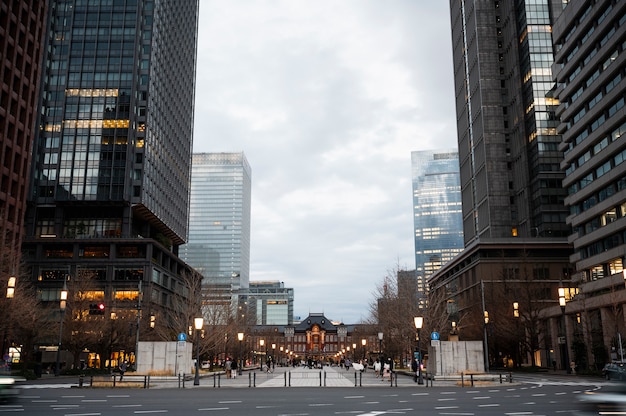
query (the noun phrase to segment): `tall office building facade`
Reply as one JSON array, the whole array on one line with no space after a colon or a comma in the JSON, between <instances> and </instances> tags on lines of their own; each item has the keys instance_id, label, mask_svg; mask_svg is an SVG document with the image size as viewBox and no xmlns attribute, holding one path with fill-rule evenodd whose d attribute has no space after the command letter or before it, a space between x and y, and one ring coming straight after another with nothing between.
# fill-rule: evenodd
<instances>
[{"instance_id":1,"label":"tall office building facade","mask_svg":"<svg viewBox=\"0 0 626 416\"><path fill-rule=\"evenodd\" d=\"M591 2L570 2L554 26L553 33L556 51L554 69L555 88L554 95L560 103L557 112L560 122L558 131L562 136L560 150L564 152L564 158L561 165L566 175L562 185L568 194L565 201L570 210L567 222L573 231L569 237L574 247L574 253L570 258L574 268L572 275L579 292L573 297L568 296L564 310L567 333L559 332L562 310L555 307L551 312L547 327L551 336L564 335L568 342L588 346L584 353L574 358L581 368L590 368L610 360L624 360L624 345L619 343L626 331L626 317L624 313L626 294L624 290L626 251L626 121L626 4L622 1L604 0Z\"/></svg>"},{"instance_id":2,"label":"tall office building facade","mask_svg":"<svg viewBox=\"0 0 626 416\"><path fill-rule=\"evenodd\" d=\"M427 293L426 280L444 264L451 260L463 250L463 239L459 166L458 153L455 149L439 150L415 151L411 153L412 178L415 239L415 271L418 282L418 294L423 296Z\"/></svg>"},{"instance_id":3,"label":"tall office building facade","mask_svg":"<svg viewBox=\"0 0 626 416\"><path fill-rule=\"evenodd\" d=\"M556 113L558 102L549 92L553 89L552 70L554 55L552 41L552 25L566 5L562 0L510 1L450 0L457 121L457 133L460 167L464 244L464 252L432 276L429 283L441 305L441 311L455 317L460 339L483 339L484 315L489 312L491 330L494 334L486 347L485 367L502 364L498 357L508 356L531 365L547 365L553 359L541 351L558 350L557 339L544 339L540 349L533 340L522 355L515 352L518 344L510 332L513 303L520 305L520 323L529 334L537 330L532 318L539 310L558 302L557 288L569 282L571 245L566 241L569 233L565 203L566 191L561 184L566 175L561 168L563 153L559 146L561 140ZM559 367L566 368L566 360L559 360Z\"/></svg>"},{"instance_id":4,"label":"tall office building facade","mask_svg":"<svg viewBox=\"0 0 626 416\"><path fill-rule=\"evenodd\" d=\"M245 292L249 285L251 214L251 168L243 152L237 153L193 153L189 233L189 241L182 248L181 257L203 276L203 288L205 311L210 321L225 322L227 310L222 306L237 307L239 292Z\"/></svg>"},{"instance_id":5,"label":"tall office building facade","mask_svg":"<svg viewBox=\"0 0 626 416\"><path fill-rule=\"evenodd\" d=\"M276 281L251 281L248 290L243 290L242 296L246 298L246 302L248 306L248 313L253 314L255 324L260 326L265 325L293 325L294 288L285 288L284 282Z\"/></svg>"},{"instance_id":6,"label":"tall office building facade","mask_svg":"<svg viewBox=\"0 0 626 416\"><path fill-rule=\"evenodd\" d=\"M55 0L50 2L48 20L49 24L37 135L34 147L24 250L41 300L57 302L63 285L68 284L73 307L78 307L78 282L91 282L90 289L80 289L81 299L105 302L108 310L118 316L156 316L161 326L177 305L179 295L190 296L183 288L182 280L193 275L193 270L178 258L178 247L186 241L191 165L198 13L198 1L180 0L163 1L145 0ZM141 315L137 305L143 301ZM135 350L133 344L125 350Z\"/></svg>"},{"instance_id":7,"label":"tall office building facade","mask_svg":"<svg viewBox=\"0 0 626 416\"><path fill-rule=\"evenodd\" d=\"M555 116L556 100L545 96L553 87L551 67L553 62L551 24L563 7L563 0L545 0L532 2L455 0L450 2L457 117L457 131L460 159L464 238L466 245L481 238L534 237L566 237L569 231L565 221L567 212L564 206L565 191L561 185L565 173L559 168L563 154L558 148L560 136L557 132L558 121Z\"/></svg>"},{"instance_id":8,"label":"tall office building facade","mask_svg":"<svg viewBox=\"0 0 626 416\"><path fill-rule=\"evenodd\" d=\"M12 1L2 0L0 4L0 54L2 64L0 68L0 157L2 163L0 167L0 281L5 286L9 276L20 275L20 262L29 173L30 161L35 131L41 62L43 56L47 5L47 1L33 0Z\"/></svg>"}]
</instances>

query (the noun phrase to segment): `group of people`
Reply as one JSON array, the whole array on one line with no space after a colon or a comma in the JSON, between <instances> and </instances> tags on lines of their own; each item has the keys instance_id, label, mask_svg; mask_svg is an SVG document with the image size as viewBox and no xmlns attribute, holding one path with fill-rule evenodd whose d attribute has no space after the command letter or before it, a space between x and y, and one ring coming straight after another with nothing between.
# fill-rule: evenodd
<instances>
[{"instance_id":1,"label":"group of people","mask_svg":"<svg viewBox=\"0 0 626 416\"><path fill-rule=\"evenodd\" d=\"M381 377L381 381L387 380L391 381L391 372L393 369L393 362L390 357L386 360L381 360L377 358L374 364L374 369L376 378Z\"/></svg>"},{"instance_id":2,"label":"group of people","mask_svg":"<svg viewBox=\"0 0 626 416\"><path fill-rule=\"evenodd\" d=\"M227 358L224 364L225 373L227 378L231 378L235 379L237 377L238 373L238 364L237 359L235 359Z\"/></svg>"}]
</instances>

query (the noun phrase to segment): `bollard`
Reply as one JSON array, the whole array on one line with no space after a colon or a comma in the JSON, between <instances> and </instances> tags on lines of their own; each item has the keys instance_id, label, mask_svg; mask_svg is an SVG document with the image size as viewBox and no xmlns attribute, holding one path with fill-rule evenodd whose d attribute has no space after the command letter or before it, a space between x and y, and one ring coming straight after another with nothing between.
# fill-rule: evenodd
<instances>
[{"instance_id":1,"label":"bollard","mask_svg":"<svg viewBox=\"0 0 626 416\"><path fill-rule=\"evenodd\" d=\"M285 372L284 375L284 386L287 387L287 372Z\"/></svg>"},{"instance_id":2,"label":"bollard","mask_svg":"<svg viewBox=\"0 0 626 416\"><path fill-rule=\"evenodd\" d=\"M362 386L362 373L359 373L359 386Z\"/></svg>"},{"instance_id":3,"label":"bollard","mask_svg":"<svg viewBox=\"0 0 626 416\"><path fill-rule=\"evenodd\" d=\"M470 383L473 388L474 385L473 374L470 374Z\"/></svg>"},{"instance_id":4,"label":"bollard","mask_svg":"<svg viewBox=\"0 0 626 416\"><path fill-rule=\"evenodd\" d=\"M354 384L356 388L357 386L357 375L355 371L354 376Z\"/></svg>"},{"instance_id":5,"label":"bollard","mask_svg":"<svg viewBox=\"0 0 626 416\"><path fill-rule=\"evenodd\" d=\"M461 387L464 387L464 374L465 373L461 372Z\"/></svg>"},{"instance_id":6,"label":"bollard","mask_svg":"<svg viewBox=\"0 0 626 416\"><path fill-rule=\"evenodd\" d=\"M289 381L288 386L291 387L291 372L289 372L289 377L288 375Z\"/></svg>"},{"instance_id":7,"label":"bollard","mask_svg":"<svg viewBox=\"0 0 626 416\"><path fill-rule=\"evenodd\" d=\"M79 388L82 388L83 386L84 379L84 375L82 373L79 377Z\"/></svg>"},{"instance_id":8,"label":"bollard","mask_svg":"<svg viewBox=\"0 0 626 416\"><path fill-rule=\"evenodd\" d=\"M150 375L146 375L148 376L144 376L144 389L145 389L149 388L150 380Z\"/></svg>"},{"instance_id":9,"label":"bollard","mask_svg":"<svg viewBox=\"0 0 626 416\"><path fill-rule=\"evenodd\" d=\"M115 375L111 376L113 377L113 387L117 386L116 385L116 377Z\"/></svg>"},{"instance_id":10,"label":"bollard","mask_svg":"<svg viewBox=\"0 0 626 416\"><path fill-rule=\"evenodd\" d=\"M324 386L323 385L322 380L322 371L320 371L319 374L320 387Z\"/></svg>"},{"instance_id":11,"label":"bollard","mask_svg":"<svg viewBox=\"0 0 626 416\"><path fill-rule=\"evenodd\" d=\"M512 374L513 373L509 372L509 383L512 383Z\"/></svg>"},{"instance_id":12,"label":"bollard","mask_svg":"<svg viewBox=\"0 0 626 416\"><path fill-rule=\"evenodd\" d=\"M177 375L177 381L178 387L180 390L181 386L181 377L180 373L178 374Z\"/></svg>"},{"instance_id":13,"label":"bollard","mask_svg":"<svg viewBox=\"0 0 626 416\"><path fill-rule=\"evenodd\" d=\"M501 385L502 383L502 375L500 372L499 377L499 381Z\"/></svg>"}]
</instances>

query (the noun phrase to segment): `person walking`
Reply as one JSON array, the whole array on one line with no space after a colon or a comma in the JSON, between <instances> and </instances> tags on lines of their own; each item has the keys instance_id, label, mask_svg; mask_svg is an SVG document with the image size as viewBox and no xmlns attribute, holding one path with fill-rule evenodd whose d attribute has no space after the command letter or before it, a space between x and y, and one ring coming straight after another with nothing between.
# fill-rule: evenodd
<instances>
[{"instance_id":1,"label":"person walking","mask_svg":"<svg viewBox=\"0 0 626 416\"><path fill-rule=\"evenodd\" d=\"M381 374L381 363L379 359L377 358L374 364L375 375L377 379Z\"/></svg>"},{"instance_id":2,"label":"person walking","mask_svg":"<svg viewBox=\"0 0 626 416\"><path fill-rule=\"evenodd\" d=\"M236 358L232 360L231 365L231 378L235 379L237 376L238 363Z\"/></svg>"},{"instance_id":3,"label":"person walking","mask_svg":"<svg viewBox=\"0 0 626 416\"><path fill-rule=\"evenodd\" d=\"M127 370L127 363L126 361L122 361L119 366L120 377L120 381L122 381L124 375Z\"/></svg>"}]
</instances>

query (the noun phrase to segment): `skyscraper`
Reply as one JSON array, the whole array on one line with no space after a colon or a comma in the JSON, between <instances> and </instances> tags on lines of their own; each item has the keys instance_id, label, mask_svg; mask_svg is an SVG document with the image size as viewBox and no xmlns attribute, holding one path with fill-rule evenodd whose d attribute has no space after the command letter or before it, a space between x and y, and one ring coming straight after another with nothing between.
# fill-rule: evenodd
<instances>
[{"instance_id":1,"label":"skyscraper","mask_svg":"<svg viewBox=\"0 0 626 416\"><path fill-rule=\"evenodd\" d=\"M587 349L575 359L578 366L585 369L608 361L625 359L621 342L626 334L626 323L624 319L626 264L626 117L626 2L603 0L592 2L570 2L555 24L553 32L556 53L554 67L556 84L554 94L560 104L556 113L560 119L559 132L562 136L561 150L565 154L561 165L567 175L562 184L568 195L565 201L569 209L568 223L573 231L570 236L574 249L571 260L574 265L572 276L579 292L573 297L570 291L566 292L567 305L563 309L555 307L547 315L546 331L549 337L563 336L571 344L586 345Z\"/></svg>"},{"instance_id":2,"label":"skyscraper","mask_svg":"<svg viewBox=\"0 0 626 416\"><path fill-rule=\"evenodd\" d=\"M87 281L93 282L91 288L80 292L82 299L105 301L110 312L138 314L137 304L143 300L143 316L157 314L162 326L168 311L174 309L183 277L194 273L178 257L178 246L186 241L191 164L198 12L198 0L82 0L68 1L50 1L48 38L36 141L34 147L24 250L41 300L57 302L63 282L73 285Z\"/></svg>"},{"instance_id":3,"label":"skyscraper","mask_svg":"<svg viewBox=\"0 0 626 416\"><path fill-rule=\"evenodd\" d=\"M43 40L46 33L45 29L47 2L35 0L12 1L2 0L0 4L0 54L3 63L0 68L0 158L2 165L0 172L0 282L6 282L8 276L16 276L19 272L20 255L26 205L30 160L35 131L39 85L43 52Z\"/></svg>"},{"instance_id":4,"label":"skyscraper","mask_svg":"<svg viewBox=\"0 0 626 416\"><path fill-rule=\"evenodd\" d=\"M459 167L457 150L437 150L417 151L411 152L412 166L413 200L415 239L415 252L416 274L418 281L418 293L426 294L425 283L429 276L444 264L451 260L463 250L463 240Z\"/></svg>"},{"instance_id":5,"label":"skyscraper","mask_svg":"<svg viewBox=\"0 0 626 416\"><path fill-rule=\"evenodd\" d=\"M460 339L483 339L486 347L485 368L500 357L510 355L531 365L547 365L553 357L538 352L535 317L541 309L558 302L557 289L569 281L571 245L566 241L569 233L565 203L566 191L561 185L565 175L560 165L563 157L556 113L558 102L550 93L553 89L552 68L554 57L551 34L552 25L565 6L563 0L509 1L450 0L457 121L457 130L463 214L464 252L432 275L429 284L442 312L455 319ZM521 356L506 346L520 344L506 331L513 323L513 304L518 304L519 323L529 335L529 354ZM542 351L556 350L558 346L555 339L543 339ZM487 313L492 317L489 321L490 331L499 335L489 338L485 337ZM497 345L488 345L496 337ZM565 369L565 360L558 364Z\"/></svg>"},{"instance_id":6,"label":"skyscraper","mask_svg":"<svg viewBox=\"0 0 626 416\"><path fill-rule=\"evenodd\" d=\"M460 160L464 239L466 245L479 238L533 237L566 237L569 231L565 221L567 213L563 201L566 194L561 185L565 173L559 168L563 154L558 148L560 136L557 132L558 121L555 116L556 101L545 95L553 86L551 66L553 62L551 24L563 8L563 0L545 0L528 3L517 1L493 1L455 0L450 2L457 117L457 130Z\"/></svg>"},{"instance_id":7,"label":"skyscraper","mask_svg":"<svg viewBox=\"0 0 626 416\"><path fill-rule=\"evenodd\" d=\"M188 243L183 246L181 256L184 260L202 274L205 311L211 321L224 322L226 310L220 306L236 307L240 289L247 289L249 284L251 215L251 169L244 154L240 153L198 153L193 155L191 186L190 229Z\"/></svg>"}]
</instances>

